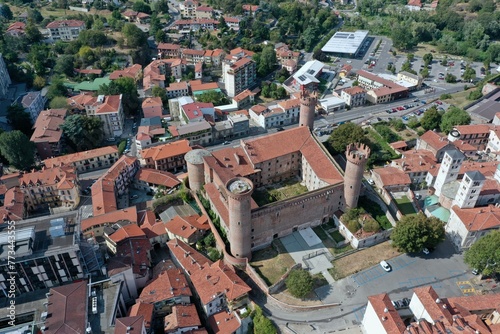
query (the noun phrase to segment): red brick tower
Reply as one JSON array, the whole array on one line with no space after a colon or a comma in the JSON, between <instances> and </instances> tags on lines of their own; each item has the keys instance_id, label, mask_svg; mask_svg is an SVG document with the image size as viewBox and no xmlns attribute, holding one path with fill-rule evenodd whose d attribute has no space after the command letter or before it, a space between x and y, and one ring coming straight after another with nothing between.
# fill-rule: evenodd
<instances>
[{"instance_id":1,"label":"red brick tower","mask_svg":"<svg viewBox=\"0 0 500 334\"><path fill-rule=\"evenodd\" d=\"M347 208L353 208L357 206L359 196L365 167L370 154L370 148L364 144L356 143L347 145L346 155L347 163L344 178L344 195Z\"/></svg>"},{"instance_id":2,"label":"red brick tower","mask_svg":"<svg viewBox=\"0 0 500 334\"><path fill-rule=\"evenodd\" d=\"M212 155L209 151L202 149L195 149L185 154L184 159L185 157L187 167L189 184L189 188L195 192L201 189L204 184L205 180L204 173L204 161L203 157Z\"/></svg>"},{"instance_id":3,"label":"red brick tower","mask_svg":"<svg viewBox=\"0 0 500 334\"><path fill-rule=\"evenodd\" d=\"M299 126L308 126L311 132L313 130L314 126L315 110L317 102L317 93L315 92L309 93L307 90L303 89L300 94L300 109L299 122Z\"/></svg>"},{"instance_id":4,"label":"red brick tower","mask_svg":"<svg viewBox=\"0 0 500 334\"><path fill-rule=\"evenodd\" d=\"M229 223L229 236L230 248L232 255L238 258L246 258L250 261L251 255L251 197L253 190L253 184L251 180L241 177L237 177L229 180L226 184L226 191L228 199Z\"/></svg>"}]
</instances>

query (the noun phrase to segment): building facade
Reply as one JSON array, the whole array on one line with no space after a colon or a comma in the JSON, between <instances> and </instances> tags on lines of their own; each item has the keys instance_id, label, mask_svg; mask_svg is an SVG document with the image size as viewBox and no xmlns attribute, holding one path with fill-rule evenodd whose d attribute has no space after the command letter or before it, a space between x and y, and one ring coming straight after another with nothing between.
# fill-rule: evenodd
<instances>
[{"instance_id":1,"label":"building facade","mask_svg":"<svg viewBox=\"0 0 500 334\"><path fill-rule=\"evenodd\" d=\"M245 89L250 88L255 84L256 76L256 65L254 61L249 57L243 57L235 60L233 59L224 61L222 65L223 78L225 85L226 90L229 97L233 97L245 90Z\"/></svg>"},{"instance_id":2,"label":"building facade","mask_svg":"<svg viewBox=\"0 0 500 334\"><path fill-rule=\"evenodd\" d=\"M78 20L62 20L60 21L56 21L50 22L47 26L49 33L50 38L55 41L59 40L66 41L70 41L78 39L79 33L86 28L85 22Z\"/></svg>"}]
</instances>

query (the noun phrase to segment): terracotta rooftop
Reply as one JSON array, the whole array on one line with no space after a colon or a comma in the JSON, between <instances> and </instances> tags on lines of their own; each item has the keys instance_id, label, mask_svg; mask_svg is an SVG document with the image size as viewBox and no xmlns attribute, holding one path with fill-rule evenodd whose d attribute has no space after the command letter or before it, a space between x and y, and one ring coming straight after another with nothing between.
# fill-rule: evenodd
<instances>
[{"instance_id":1,"label":"terracotta rooftop","mask_svg":"<svg viewBox=\"0 0 500 334\"><path fill-rule=\"evenodd\" d=\"M424 306L426 312L433 321L438 321L442 322L446 325L450 325L453 321L453 317L448 308L444 308L440 303L436 303L437 300L440 300L439 297L435 291L431 286L422 287L414 288L414 295L416 295L420 301Z\"/></svg>"},{"instance_id":2,"label":"terracotta rooftop","mask_svg":"<svg viewBox=\"0 0 500 334\"><path fill-rule=\"evenodd\" d=\"M387 293L376 295L368 297L368 302L373 308L376 314L379 316L380 322L384 328L387 334L399 334L404 333L406 327L404 323L398 313L395 309Z\"/></svg>"},{"instance_id":3,"label":"terracotta rooftop","mask_svg":"<svg viewBox=\"0 0 500 334\"><path fill-rule=\"evenodd\" d=\"M277 104L285 110L288 110L294 108L300 107L300 99L299 99L293 98L295 99L290 99L283 101L281 101Z\"/></svg>"},{"instance_id":4,"label":"terracotta rooftop","mask_svg":"<svg viewBox=\"0 0 500 334\"><path fill-rule=\"evenodd\" d=\"M210 82L212 83L193 84L191 84L191 90L192 92L208 90L214 90L219 88L218 84L215 82Z\"/></svg>"},{"instance_id":5,"label":"terracotta rooftop","mask_svg":"<svg viewBox=\"0 0 500 334\"><path fill-rule=\"evenodd\" d=\"M163 109L163 105L162 101L160 97L149 97L144 100L142 104L142 108L144 116L144 118L161 117L162 117Z\"/></svg>"},{"instance_id":6,"label":"terracotta rooftop","mask_svg":"<svg viewBox=\"0 0 500 334\"><path fill-rule=\"evenodd\" d=\"M114 334L141 334L143 333L142 329L145 324L145 320L144 320L143 316L132 316L130 317L116 318L115 329Z\"/></svg>"},{"instance_id":7,"label":"terracotta rooftop","mask_svg":"<svg viewBox=\"0 0 500 334\"><path fill-rule=\"evenodd\" d=\"M77 186L76 181L76 175L74 167L68 166L63 167L43 168L38 171L33 171L29 173L24 173L20 178L20 187L39 186L54 186L58 189L62 190L67 189L71 189Z\"/></svg>"},{"instance_id":8,"label":"terracotta rooftop","mask_svg":"<svg viewBox=\"0 0 500 334\"><path fill-rule=\"evenodd\" d=\"M150 262L148 254L152 247L148 239L144 237L145 238L136 238L134 239L130 238L116 246L116 256L125 257L130 257L132 260L132 270L134 274L140 275L144 277L148 274L149 270Z\"/></svg>"},{"instance_id":9,"label":"terracotta rooftop","mask_svg":"<svg viewBox=\"0 0 500 334\"><path fill-rule=\"evenodd\" d=\"M133 79L136 79L138 75L142 70L142 66L139 64L133 64L132 66L125 68L122 70L116 70L111 73L109 77L110 80L115 80L122 77L129 77Z\"/></svg>"},{"instance_id":10,"label":"terracotta rooftop","mask_svg":"<svg viewBox=\"0 0 500 334\"><path fill-rule=\"evenodd\" d=\"M111 225L117 222L124 222L137 223L137 210L135 206L124 209L118 210L97 216L92 217L85 219L81 221L81 229L84 233L86 230L107 224Z\"/></svg>"},{"instance_id":11,"label":"terracotta rooftop","mask_svg":"<svg viewBox=\"0 0 500 334\"><path fill-rule=\"evenodd\" d=\"M71 27L85 27L85 23L84 21L76 20L61 20L57 21L53 21L48 24L47 24L46 28L50 29L51 28Z\"/></svg>"},{"instance_id":12,"label":"terracotta rooftop","mask_svg":"<svg viewBox=\"0 0 500 334\"><path fill-rule=\"evenodd\" d=\"M389 144L393 149L398 150L403 149L408 147L407 143L404 141L398 141Z\"/></svg>"},{"instance_id":13,"label":"terracotta rooftop","mask_svg":"<svg viewBox=\"0 0 500 334\"><path fill-rule=\"evenodd\" d=\"M158 50L180 50L181 46L179 44L165 43L159 43L157 47Z\"/></svg>"},{"instance_id":14,"label":"terracotta rooftop","mask_svg":"<svg viewBox=\"0 0 500 334\"><path fill-rule=\"evenodd\" d=\"M104 96L104 100L101 104L101 102L95 102L98 104L96 110L95 108L95 113L97 114L112 113L116 113L119 111L121 103L122 95L111 95L107 96Z\"/></svg>"},{"instance_id":15,"label":"terracotta rooftop","mask_svg":"<svg viewBox=\"0 0 500 334\"><path fill-rule=\"evenodd\" d=\"M421 136L420 135L420 140L425 142L431 147L437 151L443 148L450 143L448 139L431 130L429 130Z\"/></svg>"},{"instance_id":16,"label":"terracotta rooftop","mask_svg":"<svg viewBox=\"0 0 500 334\"><path fill-rule=\"evenodd\" d=\"M201 322L194 304L189 305L174 305L172 308L172 313L164 317L164 329L165 333L176 333L183 332L182 329L188 327L197 327L201 326Z\"/></svg>"},{"instance_id":17,"label":"terracotta rooftop","mask_svg":"<svg viewBox=\"0 0 500 334\"><path fill-rule=\"evenodd\" d=\"M209 317L208 322L209 320L209 325L212 330L215 334L235 333L241 325L240 321L237 315L233 312L221 311Z\"/></svg>"},{"instance_id":18,"label":"terracotta rooftop","mask_svg":"<svg viewBox=\"0 0 500 334\"><path fill-rule=\"evenodd\" d=\"M352 96L358 94L366 93L366 92L363 88L358 86L354 86L354 87L347 88L343 90L346 93Z\"/></svg>"},{"instance_id":19,"label":"terracotta rooftop","mask_svg":"<svg viewBox=\"0 0 500 334\"><path fill-rule=\"evenodd\" d=\"M224 294L227 300L231 301L242 297L252 290L235 272L232 268L226 265L220 260L201 270L198 270L191 274L190 278L194 288L203 304L207 304L213 300L220 294Z\"/></svg>"},{"instance_id":20,"label":"terracotta rooftop","mask_svg":"<svg viewBox=\"0 0 500 334\"><path fill-rule=\"evenodd\" d=\"M104 214L112 212L117 210L117 205L115 191L114 182L110 180L105 179L101 177L91 186L92 201L93 213L94 216L98 216Z\"/></svg>"},{"instance_id":21,"label":"terracotta rooftop","mask_svg":"<svg viewBox=\"0 0 500 334\"><path fill-rule=\"evenodd\" d=\"M458 130L461 135L465 135L480 134L488 136L490 129L496 127L490 124L472 124L470 125L464 125L454 126L454 129Z\"/></svg>"},{"instance_id":22,"label":"terracotta rooftop","mask_svg":"<svg viewBox=\"0 0 500 334\"><path fill-rule=\"evenodd\" d=\"M131 317L140 316L144 317L144 322L146 329L150 329L153 317L153 315L154 305L140 302L136 302L131 308L128 315Z\"/></svg>"},{"instance_id":23,"label":"terracotta rooftop","mask_svg":"<svg viewBox=\"0 0 500 334\"><path fill-rule=\"evenodd\" d=\"M49 314L45 322L46 329L44 333L53 334L79 334L84 333L87 326L87 321L86 317L87 311L87 290L87 282L84 280L79 282L61 286L50 289L49 293L47 313Z\"/></svg>"},{"instance_id":24,"label":"terracotta rooftop","mask_svg":"<svg viewBox=\"0 0 500 334\"><path fill-rule=\"evenodd\" d=\"M495 207L494 205L490 205L486 207L478 207L474 208L462 209L455 205L452 209L461 221L466 229L473 232L479 231L483 231L493 229L498 229L500 226L500 207Z\"/></svg>"},{"instance_id":25,"label":"terracotta rooftop","mask_svg":"<svg viewBox=\"0 0 500 334\"><path fill-rule=\"evenodd\" d=\"M397 168L393 167L384 167L380 168L377 168L372 171L373 173L378 174L380 178L383 185L384 186L407 185L411 184L411 180L408 174Z\"/></svg>"},{"instance_id":26,"label":"terracotta rooftop","mask_svg":"<svg viewBox=\"0 0 500 334\"><path fill-rule=\"evenodd\" d=\"M182 82L178 82L170 83L168 89L167 87L167 91L184 90L188 90L188 83L185 81L180 81Z\"/></svg>"},{"instance_id":27,"label":"terracotta rooftop","mask_svg":"<svg viewBox=\"0 0 500 334\"><path fill-rule=\"evenodd\" d=\"M96 98L91 95L90 93L85 93L85 92L68 98L67 101L68 105L75 109L85 110L85 106L91 105L96 102Z\"/></svg>"},{"instance_id":28,"label":"terracotta rooftop","mask_svg":"<svg viewBox=\"0 0 500 334\"><path fill-rule=\"evenodd\" d=\"M176 177L176 176L171 173L154 169L146 168L141 168L136 174L135 179L152 184L164 186L168 188L172 188L177 186L181 183Z\"/></svg>"},{"instance_id":29,"label":"terracotta rooftop","mask_svg":"<svg viewBox=\"0 0 500 334\"><path fill-rule=\"evenodd\" d=\"M207 218L204 216L193 215L184 217L176 216L169 221L165 223L165 229L176 236L178 236L187 240L188 239L199 230L206 231L210 229Z\"/></svg>"},{"instance_id":30,"label":"terracotta rooftop","mask_svg":"<svg viewBox=\"0 0 500 334\"><path fill-rule=\"evenodd\" d=\"M123 226L117 230L109 236L110 239L117 244L127 239L132 238L145 237L145 234L137 224L133 223Z\"/></svg>"},{"instance_id":31,"label":"terracotta rooftop","mask_svg":"<svg viewBox=\"0 0 500 334\"><path fill-rule=\"evenodd\" d=\"M168 240L167 245L170 251L184 270L186 274L190 276L199 271L203 272L208 269L213 262L191 247L185 243L178 239L173 239L169 241Z\"/></svg>"},{"instance_id":32,"label":"terracotta rooftop","mask_svg":"<svg viewBox=\"0 0 500 334\"><path fill-rule=\"evenodd\" d=\"M25 200L24 193L17 187L12 187L14 188L7 189L4 194L4 205L0 207L0 215L1 219L0 222L4 221L18 221L24 219L25 207ZM4 187L6 186L2 185Z\"/></svg>"},{"instance_id":33,"label":"terracotta rooftop","mask_svg":"<svg viewBox=\"0 0 500 334\"><path fill-rule=\"evenodd\" d=\"M49 168L56 166L69 165L73 164L77 162L99 157L107 155L111 155L118 154L118 150L116 146L107 146L103 147L67 155L46 159L44 161L46 167Z\"/></svg>"},{"instance_id":34,"label":"terracotta rooftop","mask_svg":"<svg viewBox=\"0 0 500 334\"><path fill-rule=\"evenodd\" d=\"M41 111L35 122L33 127L34 131L31 137L30 141L37 143L38 142L43 142L56 143L60 141L63 132L60 127L63 122L67 112L67 109L52 109Z\"/></svg>"},{"instance_id":35,"label":"terracotta rooftop","mask_svg":"<svg viewBox=\"0 0 500 334\"><path fill-rule=\"evenodd\" d=\"M144 303L152 304L159 303L180 297L181 296L193 296L187 281L181 269L176 268L172 268L162 272L161 272L159 276L151 281L145 286L137 300Z\"/></svg>"},{"instance_id":36,"label":"terracotta rooftop","mask_svg":"<svg viewBox=\"0 0 500 334\"><path fill-rule=\"evenodd\" d=\"M433 169L438 168L437 162L432 152L427 150L419 149L421 150L414 150L404 151L402 158L393 160L391 164L392 167L395 167L407 173L416 172L423 172L430 171Z\"/></svg>"},{"instance_id":37,"label":"terracotta rooftop","mask_svg":"<svg viewBox=\"0 0 500 334\"><path fill-rule=\"evenodd\" d=\"M486 177L493 178L498 165L498 161L483 162L479 162L469 161L465 160L460 167L459 175L465 174L465 172L470 171L477 171L484 175Z\"/></svg>"},{"instance_id":38,"label":"terracotta rooftop","mask_svg":"<svg viewBox=\"0 0 500 334\"><path fill-rule=\"evenodd\" d=\"M141 151L141 157L144 159L151 159L154 161L165 159L172 157L183 155L192 150L192 149L189 145L189 140L184 139L173 142L149 148Z\"/></svg>"}]
</instances>

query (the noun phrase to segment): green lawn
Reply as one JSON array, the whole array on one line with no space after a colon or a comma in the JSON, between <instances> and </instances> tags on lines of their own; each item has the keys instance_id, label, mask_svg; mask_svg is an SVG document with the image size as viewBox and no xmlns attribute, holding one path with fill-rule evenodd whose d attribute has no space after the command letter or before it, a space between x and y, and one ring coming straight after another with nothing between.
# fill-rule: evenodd
<instances>
[{"instance_id":1,"label":"green lawn","mask_svg":"<svg viewBox=\"0 0 500 334\"><path fill-rule=\"evenodd\" d=\"M364 208L367 213L371 214L374 219L379 223L380 227L384 229L385 230L389 229L393 227L392 225L386 216L384 211L382 210L378 204L370 200L367 197L363 196L359 198L358 202L358 206Z\"/></svg>"},{"instance_id":2,"label":"green lawn","mask_svg":"<svg viewBox=\"0 0 500 334\"><path fill-rule=\"evenodd\" d=\"M285 182L282 182L282 186L278 188L264 187L256 189L251 196L260 207L267 204L297 196L307 192L307 187L300 184L300 181L294 178Z\"/></svg>"},{"instance_id":3,"label":"green lawn","mask_svg":"<svg viewBox=\"0 0 500 334\"><path fill-rule=\"evenodd\" d=\"M403 215L417 214L410 200L405 196L401 197L403 198L395 199L395 200L399 209Z\"/></svg>"},{"instance_id":4,"label":"green lawn","mask_svg":"<svg viewBox=\"0 0 500 334\"><path fill-rule=\"evenodd\" d=\"M280 240L275 240L274 242L277 249L279 249L279 253L271 246L252 253L252 261L250 264L259 274L269 286L277 282L286 271L292 267L296 263L293 259L286 251Z\"/></svg>"},{"instance_id":5,"label":"green lawn","mask_svg":"<svg viewBox=\"0 0 500 334\"><path fill-rule=\"evenodd\" d=\"M335 241L336 243L341 242L345 240L345 238L341 235L339 231L337 231L339 230L335 231L331 233L330 234Z\"/></svg>"}]
</instances>

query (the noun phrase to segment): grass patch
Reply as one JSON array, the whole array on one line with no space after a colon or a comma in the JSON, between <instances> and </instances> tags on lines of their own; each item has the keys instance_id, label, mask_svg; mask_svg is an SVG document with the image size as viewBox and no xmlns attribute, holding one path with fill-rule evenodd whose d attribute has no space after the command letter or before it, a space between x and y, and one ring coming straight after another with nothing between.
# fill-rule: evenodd
<instances>
[{"instance_id":1,"label":"grass patch","mask_svg":"<svg viewBox=\"0 0 500 334\"><path fill-rule=\"evenodd\" d=\"M358 206L362 207L366 212L370 213L375 220L379 223L380 227L384 229L385 230L389 229L393 227L392 225L386 216L385 213L376 202L372 201L366 197L364 196L363 196L359 198L358 202Z\"/></svg>"},{"instance_id":2,"label":"grass patch","mask_svg":"<svg viewBox=\"0 0 500 334\"><path fill-rule=\"evenodd\" d=\"M348 244L344 246L339 248L333 248L332 254L335 255L339 255L349 251L353 250L352 246L349 244Z\"/></svg>"},{"instance_id":3,"label":"grass patch","mask_svg":"<svg viewBox=\"0 0 500 334\"><path fill-rule=\"evenodd\" d=\"M294 179L285 182L276 184L272 187L262 187L257 189L253 192L252 197L259 206L261 206L278 201L284 200L293 197L306 193L308 191L306 186L300 184L300 180Z\"/></svg>"},{"instance_id":4,"label":"grass patch","mask_svg":"<svg viewBox=\"0 0 500 334\"><path fill-rule=\"evenodd\" d=\"M370 138L371 139L375 142L384 150L394 155L395 155L395 152L394 151L383 137L371 128L368 128L367 130Z\"/></svg>"},{"instance_id":5,"label":"grass patch","mask_svg":"<svg viewBox=\"0 0 500 334\"><path fill-rule=\"evenodd\" d=\"M416 212L411 202L406 195L401 198L395 200L398 208L404 216L405 215L416 214Z\"/></svg>"},{"instance_id":6,"label":"grass patch","mask_svg":"<svg viewBox=\"0 0 500 334\"><path fill-rule=\"evenodd\" d=\"M470 93L476 89L477 88L473 87L465 91L461 91L453 94L451 94L451 98L443 100L443 102L454 105L461 109L462 109L473 101L467 99Z\"/></svg>"},{"instance_id":7,"label":"grass patch","mask_svg":"<svg viewBox=\"0 0 500 334\"><path fill-rule=\"evenodd\" d=\"M374 128L383 139L387 142L391 143L402 140L401 139L401 137L394 132L389 126L382 124L376 124L372 126L374 127Z\"/></svg>"},{"instance_id":8,"label":"grass patch","mask_svg":"<svg viewBox=\"0 0 500 334\"><path fill-rule=\"evenodd\" d=\"M289 254L285 252L285 248L279 240L275 240L274 243L279 252L271 246L261 250L257 251L252 254L252 260L250 264L259 274L269 286L277 282L295 263L293 259Z\"/></svg>"},{"instance_id":9,"label":"grass patch","mask_svg":"<svg viewBox=\"0 0 500 334\"><path fill-rule=\"evenodd\" d=\"M327 240L329 239L327 233L325 232L321 226L317 226L313 228L313 230L316 234L322 241Z\"/></svg>"},{"instance_id":10,"label":"grass patch","mask_svg":"<svg viewBox=\"0 0 500 334\"><path fill-rule=\"evenodd\" d=\"M387 242L382 243L374 246L348 255L332 262L335 268L328 269L333 278L337 280L354 274L368 268L378 264L382 260L387 260L400 255L400 253Z\"/></svg>"},{"instance_id":11,"label":"grass patch","mask_svg":"<svg viewBox=\"0 0 500 334\"><path fill-rule=\"evenodd\" d=\"M345 241L345 238L341 235L339 231L338 230L331 233L330 234L334 240L334 241L338 243L341 242Z\"/></svg>"}]
</instances>

